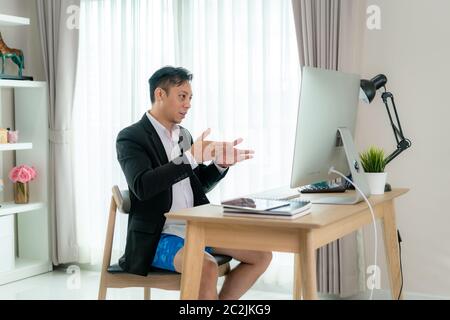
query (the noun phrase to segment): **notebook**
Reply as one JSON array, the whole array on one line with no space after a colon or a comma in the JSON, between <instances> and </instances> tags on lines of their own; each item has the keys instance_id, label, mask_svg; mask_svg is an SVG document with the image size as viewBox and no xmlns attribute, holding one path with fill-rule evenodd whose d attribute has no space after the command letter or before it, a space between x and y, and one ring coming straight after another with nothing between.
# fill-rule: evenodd
<instances>
[{"instance_id":1,"label":"notebook","mask_svg":"<svg viewBox=\"0 0 450 320\"><path fill-rule=\"evenodd\" d=\"M293 201L270 200L251 198L239 198L222 202L224 212L224 216L235 216L248 217L267 218L294 219L300 217L309 213L312 205L310 201L297 200Z\"/></svg>"}]
</instances>

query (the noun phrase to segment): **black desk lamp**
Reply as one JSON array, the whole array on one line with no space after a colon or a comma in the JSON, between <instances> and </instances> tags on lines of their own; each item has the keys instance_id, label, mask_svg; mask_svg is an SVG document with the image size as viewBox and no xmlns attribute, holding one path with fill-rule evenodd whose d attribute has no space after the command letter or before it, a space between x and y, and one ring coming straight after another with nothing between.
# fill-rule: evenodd
<instances>
[{"instance_id":1,"label":"black desk lamp","mask_svg":"<svg viewBox=\"0 0 450 320\"><path fill-rule=\"evenodd\" d=\"M374 100L376 94L379 89L384 88L384 91L382 95L382 99L386 107L397 144L397 149L390 155L385 159L385 164L388 164L401 153L412 146L411 141L405 138L403 132L396 107L393 94L391 92L387 92L386 88L387 78L385 75L381 74L375 77L371 80L361 80L360 99L369 104ZM396 123L394 121L389 104L389 100L391 101L393 110L394 110ZM391 191L390 185L386 185L386 191Z\"/></svg>"}]
</instances>

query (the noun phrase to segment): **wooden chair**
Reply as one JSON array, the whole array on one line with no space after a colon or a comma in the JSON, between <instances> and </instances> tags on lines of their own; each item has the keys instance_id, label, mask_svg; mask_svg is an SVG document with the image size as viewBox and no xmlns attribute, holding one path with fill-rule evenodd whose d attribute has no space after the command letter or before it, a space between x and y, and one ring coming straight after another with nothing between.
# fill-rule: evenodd
<instances>
[{"instance_id":1,"label":"wooden chair","mask_svg":"<svg viewBox=\"0 0 450 320\"><path fill-rule=\"evenodd\" d=\"M144 300L151 300L151 288L155 288L167 290L180 290L180 286L181 274L174 272L153 268L146 277L127 273L117 264L111 266L111 258L116 217L116 212L118 209L121 213L128 214L130 209L129 191L120 191L118 187L114 186L112 192L112 196L104 250L98 299L102 300L106 299L107 288L121 288L140 287L144 288ZM219 255L214 255L219 267L219 276L225 276L230 270L230 265L231 257Z\"/></svg>"}]
</instances>

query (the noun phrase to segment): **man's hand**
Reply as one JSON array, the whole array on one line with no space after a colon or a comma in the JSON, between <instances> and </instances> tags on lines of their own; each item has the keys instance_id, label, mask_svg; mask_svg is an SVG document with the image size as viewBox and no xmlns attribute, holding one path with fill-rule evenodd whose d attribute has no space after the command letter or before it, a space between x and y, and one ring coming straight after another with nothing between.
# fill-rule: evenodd
<instances>
[{"instance_id":1,"label":"man's hand","mask_svg":"<svg viewBox=\"0 0 450 320\"><path fill-rule=\"evenodd\" d=\"M207 129L194 143L189 151L192 155L196 161L198 163L202 163L214 160L214 153L213 151L214 149L212 145L213 141L209 141L205 140L207 136L209 136L211 132L211 129Z\"/></svg>"},{"instance_id":2,"label":"man's hand","mask_svg":"<svg viewBox=\"0 0 450 320\"><path fill-rule=\"evenodd\" d=\"M253 158L255 152L252 150L247 150L237 149L236 147L244 141L240 138L231 143L225 142L213 142L215 159L214 158L215 163L221 167L226 168L236 165L236 164Z\"/></svg>"},{"instance_id":3,"label":"man's hand","mask_svg":"<svg viewBox=\"0 0 450 320\"><path fill-rule=\"evenodd\" d=\"M221 167L226 168L233 166L236 164L253 158L254 151L237 149L236 147L243 142L243 139L238 139L233 142L220 142L205 140L211 134L211 129L208 129L196 140L189 151L193 156L197 163L202 163L210 161L213 161Z\"/></svg>"}]
</instances>

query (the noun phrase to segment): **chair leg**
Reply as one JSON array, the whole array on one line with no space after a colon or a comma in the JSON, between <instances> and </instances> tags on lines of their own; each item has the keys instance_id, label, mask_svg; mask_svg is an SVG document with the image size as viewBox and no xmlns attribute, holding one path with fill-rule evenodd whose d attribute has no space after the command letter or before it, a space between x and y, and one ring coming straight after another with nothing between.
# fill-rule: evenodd
<instances>
[{"instance_id":1,"label":"chair leg","mask_svg":"<svg viewBox=\"0 0 450 320\"><path fill-rule=\"evenodd\" d=\"M151 288L144 288L144 300L151 300Z\"/></svg>"}]
</instances>

